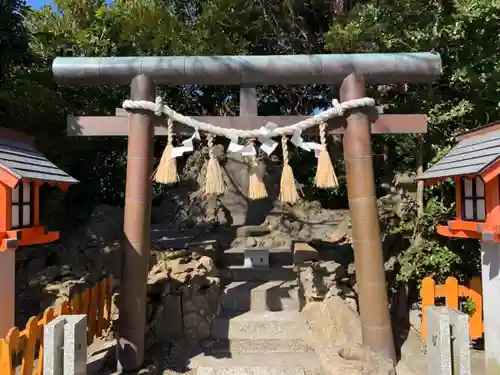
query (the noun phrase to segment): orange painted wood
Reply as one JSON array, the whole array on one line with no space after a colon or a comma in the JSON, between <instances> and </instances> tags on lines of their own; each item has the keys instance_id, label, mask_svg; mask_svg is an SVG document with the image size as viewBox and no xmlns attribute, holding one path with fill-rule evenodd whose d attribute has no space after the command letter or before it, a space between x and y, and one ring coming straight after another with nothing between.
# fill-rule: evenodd
<instances>
[{"instance_id":1,"label":"orange painted wood","mask_svg":"<svg viewBox=\"0 0 500 375\"><path fill-rule=\"evenodd\" d=\"M0 339L0 374L13 375L12 368L12 356L8 342L4 339Z\"/></svg>"},{"instance_id":2,"label":"orange painted wood","mask_svg":"<svg viewBox=\"0 0 500 375\"><path fill-rule=\"evenodd\" d=\"M38 324L39 330L40 350L39 350L37 367L33 375L43 375L43 363L44 349L43 340L44 336L43 331L46 324L53 320L56 316L53 308L47 308Z\"/></svg>"},{"instance_id":3,"label":"orange painted wood","mask_svg":"<svg viewBox=\"0 0 500 375\"><path fill-rule=\"evenodd\" d=\"M107 282L104 278L98 285L98 307L97 322L96 335L99 337L105 329L105 314L106 296Z\"/></svg>"},{"instance_id":4,"label":"orange painted wood","mask_svg":"<svg viewBox=\"0 0 500 375\"><path fill-rule=\"evenodd\" d=\"M90 289L86 289L81 295L82 295L82 305L81 314L85 314L87 315L89 311L90 297Z\"/></svg>"},{"instance_id":5,"label":"orange painted wood","mask_svg":"<svg viewBox=\"0 0 500 375\"><path fill-rule=\"evenodd\" d=\"M0 183L0 232L4 233L10 228L11 204L11 188L1 182Z\"/></svg>"},{"instance_id":6,"label":"orange painted wood","mask_svg":"<svg viewBox=\"0 0 500 375\"><path fill-rule=\"evenodd\" d=\"M41 244L53 242L59 239L59 232L49 232L45 235L45 227L41 226L36 226L32 227L6 231L9 238L20 238L18 245L21 246L26 246L36 244Z\"/></svg>"},{"instance_id":7,"label":"orange painted wood","mask_svg":"<svg viewBox=\"0 0 500 375\"><path fill-rule=\"evenodd\" d=\"M440 235L448 237L464 238L468 238L481 239L481 234L476 231L458 230L451 230L448 226L442 225L436 225L436 230Z\"/></svg>"},{"instance_id":8,"label":"orange painted wood","mask_svg":"<svg viewBox=\"0 0 500 375\"><path fill-rule=\"evenodd\" d=\"M68 190L71 185L72 184L64 183L66 184L59 183L55 185L58 187L59 187L59 189L65 192Z\"/></svg>"},{"instance_id":9,"label":"orange painted wood","mask_svg":"<svg viewBox=\"0 0 500 375\"><path fill-rule=\"evenodd\" d=\"M457 230L468 231L477 232L478 226L478 224L485 224L480 222L462 220L458 218L454 220L450 220L448 223L451 230Z\"/></svg>"},{"instance_id":10,"label":"orange painted wood","mask_svg":"<svg viewBox=\"0 0 500 375\"><path fill-rule=\"evenodd\" d=\"M435 298L444 297L446 300L446 306L459 309L460 297L470 297L475 303L475 312L470 316L469 333L471 339L481 338L484 332L484 327L482 307L481 281L480 277L473 277L469 286L459 285L457 279L453 277L448 277L443 285L435 285L433 278L425 278L422 283L420 294L422 301L422 315L421 332L422 338L425 338L426 332L425 308L435 304Z\"/></svg>"},{"instance_id":11,"label":"orange painted wood","mask_svg":"<svg viewBox=\"0 0 500 375\"><path fill-rule=\"evenodd\" d=\"M88 344L90 345L95 337L101 337L102 331L109 327L111 306L112 290L112 277L107 277L102 281L91 289L86 289L83 293L72 296L71 300L63 302L56 310L49 308L45 310L41 319L34 317L30 318L24 330L20 332L16 327L12 328L4 339L0 339L0 375L15 375L15 363L12 363L12 359L15 354L22 351L21 375L43 375L43 330L44 326L56 317L65 314L87 314L89 326L88 332L89 338ZM36 368L34 368L35 356L38 341L40 344L40 349L38 355L38 362Z\"/></svg>"},{"instance_id":12,"label":"orange painted wood","mask_svg":"<svg viewBox=\"0 0 500 375\"><path fill-rule=\"evenodd\" d=\"M422 280L422 286L420 292L422 303L422 311L421 334L424 338L426 334L426 308L435 304L435 283L433 279L429 277L427 277Z\"/></svg>"},{"instance_id":13,"label":"orange painted wood","mask_svg":"<svg viewBox=\"0 0 500 375\"><path fill-rule=\"evenodd\" d=\"M500 195L499 193L500 189L499 182L499 178L496 178L485 184L486 190L486 199L487 217L488 227L492 229L495 233L498 230L495 230L500 223Z\"/></svg>"},{"instance_id":14,"label":"orange painted wood","mask_svg":"<svg viewBox=\"0 0 500 375\"><path fill-rule=\"evenodd\" d=\"M475 303L475 309L474 313L470 316L470 335L472 339L476 339L482 337L484 332L483 314L482 291L482 285L480 277L473 277L470 284L468 291L469 292L468 297L472 299Z\"/></svg>"},{"instance_id":15,"label":"orange painted wood","mask_svg":"<svg viewBox=\"0 0 500 375\"><path fill-rule=\"evenodd\" d=\"M4 183L5 184L9 187L12 188L17 184L20 179L13 175L8 171L2 168L0 168L0 182Z\"/></svg>"},{"instance_id":16,"label":"orange painted wood","mask_svg":"<svg viewBox=\"0 0 500 375\"><path fill-rule=\"evenodd\" d=\"M445 282L446 294L445 296L446 300L446 304L447 306L458 310L459 306L458 280L456 278L452 277L448 277Z\"/></svg>"},{"instance_id":17,"label":"orange painted wood","mask_svg":"<svg viewBox=\"0 0 500 375\"><path fill-rule=\"evenodd\" d=\"M485 182L486 183L490 182L491 181L496 178L500 173L500 160L498 160L492 164L482 173L481 172L481 176Z\"/></svg>"},{"instance_id":18,"label":"orange painted wood","mask_svg":"<svg viewBox=\"0 0 500 375\"><path fill-rule=\"evenodd\" d=\"M13 327L15 328L10 329L8 333L4 339L0 340L0 365L1 375L6 374L11 375L15 375L15 363L13 363L13 355L18 352L19 342L19 331L17 327Z\"/></svg>"},{"instance_id":19,"label":"orange painted wood","mask_svg":"<svg viewBox=\"0 0 500 375\"><path fill-rule=\"evenodd\" d=\"M35 350L37 341L39 337L38 317L31 317L28 321L26 328L19 336L24 336L24 340L23 357L21 367L21 375L32 375L35 357Z\"/></svg>"},{"instance_id":20,"label":"orange painted wood","mask_svg":"<svg viewBox=\"0 0 500 375\"><path fill-rule=\"evenodd\" d=\"M71 313L71 306L69 301L65 301L58 307L57 312L57 316L64 315L70 315Z\"/></svg>"},{"instance_id":21,"label":"orange painted wood","mask_svg":"<svg viewBox=\"0 0 500 375\"><path fill-rule=\"evenodd\" d=\"M110 275L106 280L106 296L105 311L104 315L105 327L104 329L108 329L111 325L111 308L113 293L112 286L112 278Z\"/></svg>"},{"instance_id":22,"label":"orange painted wood","mask_svg":"<svg viewBox=\"0 0 500 375\"><path fill-rule=\"evenodd\" d=\"M99 285L96 285L91 289L90 294L89 308L87 316L87 323L88 327L87 336L87 341L88 345L92 344L97 331L97 317L98 311L97 311L99 303Z\"/></svg>"},{"instance_id":23,"label":"orange painted wood","mask_svg":"<svg viewBox=\"0 0 500 375\"><path fill-rule=\"evenodd\" d=\"M83 311L83 307L82 298L81 294L76 293L78 294L73 295L71 299L71 308L72 314L81 314Z\"/></svg>"}]
</instances>

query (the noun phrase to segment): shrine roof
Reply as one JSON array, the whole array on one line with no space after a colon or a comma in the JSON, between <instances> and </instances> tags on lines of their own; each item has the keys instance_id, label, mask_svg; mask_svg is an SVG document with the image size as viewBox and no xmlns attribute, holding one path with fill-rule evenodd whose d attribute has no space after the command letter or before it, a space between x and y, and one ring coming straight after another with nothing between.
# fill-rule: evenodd
<instances>
[{"instance_id":1,"label":"shrine roof","mask_svg":"<svg viewBox=\"0 0 500 375\"><path fill-rule=\"evenodd\" d=\"M500 158L500 130L496 130L463 139L449 152L439 161L428 169L421 175L416 178L419 180L425 180L465 175L473 175L481 173L497 160Z\"/></svg>"},{"instance_id":2,"label":"shrine roof","mask_svg":"<svg viewBox=\"0 0 500 375\"><path fill-rule=\"evenodd\" d=\"M4 169L14 176L19 179L28 179L67 184L78 183L78 181L52 163L42 154L31 145L22 142L0 137L0 168Z\"/></svg>"}]
</instances>

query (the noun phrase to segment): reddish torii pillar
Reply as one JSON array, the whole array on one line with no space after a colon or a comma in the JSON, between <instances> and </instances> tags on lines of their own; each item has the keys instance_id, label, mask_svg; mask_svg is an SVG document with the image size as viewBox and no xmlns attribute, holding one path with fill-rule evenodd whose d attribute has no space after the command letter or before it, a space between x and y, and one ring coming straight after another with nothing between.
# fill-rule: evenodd
<instances>
[{"instance_id":1,"label":"reddish torii pillar","mask_svg":"<svg viewBox=\"0 0 500 375\"><path fill-rule=\"evenodd\" d=\"M173 57L57 58L53 64L53 73L58 82L81 86L118 84L123 85L131 84L131 99L154 101L155 85L237 85L245 87L242 96L247 102L256 102L255 97L246 98L245 95L255 95L255 91L247 88L266 85L342 83L340 96L342 101L365 97L365 81L369 84L431 83L440 76L441 69L440 55L433 53L399 53L395 54L310 55L278 56L229 56ZM328 122L331 134L344 134L348 191L353 227L353 242L359 290L359 302L364 344L370 347L386 358L396 359L389 313L372 164L371 133L420 133L426 131L426 118L422 115L379 115L371 109L356 109ZM122 290L120 298L120 318L118 326L118 361L124 372L137 371L143 365L144 349L147 267L149 261L152 157L153 135L166 135L163 118L156 119L153 113L134 112L127 117L72 117L68 119L68 133L72 135L93 136L128 136L128 159L126 189L122 279ZM306 118L302 116L261 116L250 115L242 117L194 117L200 121L211 123L216 126L250 130L272 122L280 126L290 125ZM176 133L186 132L186 128L177 123ZM256 114L256 109L245 108L245 112Z\"/></svg>"}]
</instances>

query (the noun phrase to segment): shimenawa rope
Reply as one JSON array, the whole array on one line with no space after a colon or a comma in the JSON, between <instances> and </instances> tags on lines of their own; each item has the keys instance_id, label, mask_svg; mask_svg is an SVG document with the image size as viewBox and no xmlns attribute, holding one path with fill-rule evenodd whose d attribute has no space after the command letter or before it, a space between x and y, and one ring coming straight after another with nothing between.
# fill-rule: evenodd
<instances>
[{"instance_id":1,"label":"shimenawa rope","mask_svg":"<svg viewBox=\"0 0 500 375\"><path fill-rule=\"evenodd\" d=\"M122 106L127 110L146 110L153 111L157 117L164 115L168 116L167 137L167 145L154 177L155 181L167 184L176 183L178 179L175 157L173 153L173 125L175 121L195 129L195 136L200 131L208 133L209 158L205 183L205 193L219 195L226 191L226 187L220 166L214 152L214 142L215 136L222 136L232 140L239 138L248 138L255 154L254 142L256 138L265 143L273 137L280 136L281 140L283 156L283 169L280 187L280 201L294 204L299 198L292 169L288 160L288 135L294 135L291 140L295 145L311 151L312 146L302 142L300 134L303 130L313 126L319 125L321 144L315 181L316 186L322 188L335 188L338 184L334 169L327 148L326 121L337 116L342 116L346 110L375 105L374 99L367 97L348 101L341 103L336 99L332 100L332 107L318 114L289 126L278 127L274 124L268 124L262 128L247 131L238 129L217 127L211 124L198 121L191 117L182 115L163 103L162 97L157 97L155 102L125 100ZM254 153L250 159L249 198L253 200L265 198L267 193L261 178L257 173L257 161ZM269 155L275 147L271 145ZM192 150L192 138L191 143L190 149Z\"/></svg>"},{"instance_id":2,"label":"shimenawa rope","mask_svg":"<svg viewBox=\"0 0 500 375\"><path fill-rule=\"evenodd\" d=\"M148 110L154 112L157 116L163 114L177 122L196 129L219 136L230 138L230 136L236 136L240 138L257 138L262 135L261 129L247 130L217 127L211 124L198 121L188 116L183 115L175 111L163 102L162 97L157 97L155 103L148 101L140 101L124 100L122 107L127 110ZM332 102L332 107L309 118L288 126L278 127L268 132L266 136L270 138L278 136L291 135L298 131L302 131L310 127L318 125L334 117L342 116L346 110L370 106L374 106L375 102L373 98L365 97L366 98L354 99L340 103L335 98Z\"/></svg>"}]
</instances>

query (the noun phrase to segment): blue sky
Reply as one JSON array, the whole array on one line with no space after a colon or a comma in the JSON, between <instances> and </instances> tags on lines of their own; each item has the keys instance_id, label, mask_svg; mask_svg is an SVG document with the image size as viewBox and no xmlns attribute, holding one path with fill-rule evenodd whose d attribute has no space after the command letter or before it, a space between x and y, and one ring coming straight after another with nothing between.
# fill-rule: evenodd
<instances>
[{"instance_id":1,"label":"blue sky","mask_svg":"<svg viewBox=\"0 0 500 375\"><path fill-rule=\"evenodd\" d=\"M37 10L42 8L45 4L53 4L52 0L27 0L27 4L31 6L32 8ZM106 1L109 3L110 3L110 1Z\"/></svg>"},{"instance_id":2,"label":"blue sky","mask_svg":"<svg viewBox=\"0 0 500 375\"><path fill-rule=\"evenodd\" d=\"M27 0L28 5L29 5L34 9L38 9L42 8L45 4L50 4L53 2L49 0Z\"/></svg>"}]
</instances>

